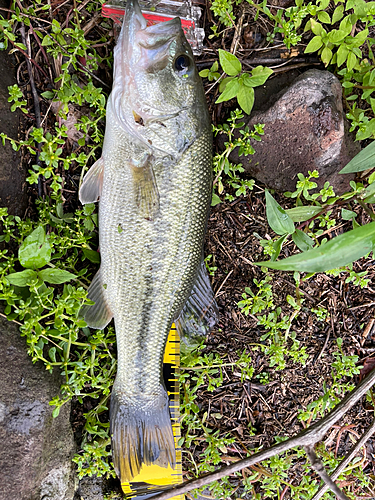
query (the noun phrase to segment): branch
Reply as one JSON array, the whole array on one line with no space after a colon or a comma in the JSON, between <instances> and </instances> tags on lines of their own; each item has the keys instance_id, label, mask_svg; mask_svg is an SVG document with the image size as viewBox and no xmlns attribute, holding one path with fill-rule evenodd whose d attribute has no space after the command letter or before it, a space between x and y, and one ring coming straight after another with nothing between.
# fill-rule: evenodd
<instances>
[{"instance_id":1,"label":"branch","mask_svg":"<svg viewBox=\"0 0 375 500\"><path fill-rule=\"evenodd\" d=\"M371 425L359 440L352 448L346 457L344 458L331 475L331 479L334 480L338 478L341 473L347 466L352 460L358 452L359 450L368 440L375 432L375 419ZM326 483L326 485L322 486L314 496L311 500L319 500L329 488Z\"/></svg>"},{"instance_id":2,"label":"branch","mask_svg":"<svg viewBox=\"0 0 375 500\"><path fill-rule=\"evenodd\" d=\"M200 477L175 486L153 497L153 500L167 500L175 496L184 494L194 489L202 487L212 482L251 466L257 463L289 450L298 446L312 446L323 438L325 434L334 423L343 417L372 386L375 382L375 368L370 374L327 415L296 436L274 445L247 458L238 461L228 466L223 467L212 473L207 474Z\"/></svg>"},{"instance_id":3,"label":"branch","mask_svg":"<svg viewBox=\"0 0 375 500\"><path fill-rule=\"evenodd\" d=\"M340 500L350 500L340 489L334 482L325 469L323 464L316 454L313 446L305 446L304 448L313 469L321 478L326 484L326 486L330 488Z\"/></svg>"}]
</instances>

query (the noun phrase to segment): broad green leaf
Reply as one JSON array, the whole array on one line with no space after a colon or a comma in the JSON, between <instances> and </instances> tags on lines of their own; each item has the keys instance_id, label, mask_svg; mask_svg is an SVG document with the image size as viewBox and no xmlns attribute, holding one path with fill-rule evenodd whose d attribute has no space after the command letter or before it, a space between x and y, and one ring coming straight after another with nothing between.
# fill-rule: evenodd
<instances>
[{"instance_id":1,"label":"broad green leaf","mask_svg":"<svg viewBox=\"0 0 375 500\"><path fill-rule=\"evenodd\" d=\"M349 52L347 59L347 65L348 71L351 71L355 66L357 62L357 57L353 52Z\"/></svg>"},{"instance_id":2,"label":"broad green leaf","mask_svg":"<svg viewBox=\"0 0 375 500\"><path fill-rule=\"evenodd\" d=\"M323 11L319 11L317 16L320 22L327 24L331 24L331 20L329 14L327 12Z\"/></svg>"},{"instance_id":3,"label":"broad green leaf","mask_svg":"<svg viewBox=\"0 0 375 500\"><path fill-rule=\"evenodd\" d=\"M357 215L356 212L343 208L341 212L341 215L342 219L347 220L351 220L354 216L354 219Z\"/></svg>"},{"instance_id":4,"label":"broad green leaf","mask_svg":"<svg viewBox=\"0 0 375 500\"><path fill-rule=\"evenodd\" d=\"M292 234L295 230L294 224L292 220L282 207L281 207L268 191L268 190L265 191L266 201L266 212L268 223L275 233L279 235Z\"/></svg>"},{"instance_id":5,"label":"broad green leaf","mask_svg":"<svg viewBox=\"0 0 375 500\"><path fill-rule=\"evenodd\" d=\"M94 263L99 264L100 262L100 256L99 252L92 250L84 248L83 251L84 254L87 259Z\"/></svg>"},{"instance_id":6,"label":"broad green leaf","mask_svg":"<svg viewBox=\"0 0 375 500\"><path fill-rule=\"evenodd\" d=\"M30 269L23 270L25 271L10 274L5 277L8 282L13 285L21 287L26 287L31 281L36 279L38 274L34 271Z\"/></svg>"},{"instance_id":7,"label":"broad green leaf","mask_svg":"<svg viewBox=\"0 0 375 500\"><path fill-rule=\"evenodd\" d=\"M53 99L55 95L55 93L51 91L46 91L40 94L46 99Z\"/></svg>"},{"instance_id":8,"label":"broad green leaf","mask_svg":"<svg viewBox=\"0 0 375 500\"><path fill-rule=\"evenodd\" d=\"M44 230L43 226L39 226L24 240L19 249L18 255L21 265L26 268L40 268L45 266L51 259L52 249Z\"/></svg>"},{"instance_id":9,"label":"broad green leaf","mask_svg":"<svg viewBox=\"0 0 375 500\"><path fill-rule=\"evenodd\" d=\"M245 85L240 85L239 92L238 90L237 96L237 100L240 106L246 114L250 115L254 102L254 89L250 87L246 87Z\"/></svg>"},{"instance_id":10,"label":"broad green leaf","mask_svg":"<svg viewBox=\"0 0 375 500\"><path fill-rule=\"evenodd\" d=\"M310 19L311 23L311 29L314 34L321 37L323 33L325 31L320 23L315 20L315 19L312 18Z\"/></svg>"},{"instance_id":11,"label":"broad green leaf","mask_svg":"<svg viewBox=\"0 0 375 500\"><path fill-rule=\"evenodd\" d=\"M340 23L339 29L345 32L345 36L349 35L351 33L353 26L349 15L348 14Z\"/></svg>"},{"instance_id":12,"label":"broad green leaf","mask_svg":"<svg viewBox=\"0 0 375 500\"><path fill-rule=\"evenodd\" d=\"M306 251L310 249L314 246L314 240L311 238L304 232L298 229L297 228L294 234L293 232L292 238L297 247L302 251Z\"/></svg>"},{"instance_id":13,"label":"broad green leaf","mask_svg":"<svg viewBox=\"0 0 375 500\"><path fill-rule=\"evenodd\" d=\"M50 268L52 269L44 269L38 272L41 279L46 282L54 284L61 284L69 281L77 277L76 275L64 270Z\"/></svg>"},{"instance_id":14,"label":"broad green leaf","mask_svg":"<svg viewBox=\"0 0 375 500\"><path fill-rule=\"evenodd\" d=\"M294 222L303 222L308 220L318 214L322 209L321 207L315 206L299 206L291 209L287 209L286 212L292 220Z\"/></svg>"},{"instance_id":15,"label":"broad green leaf","mask_svg":"<svg viewBox=\"0 0 375 500\"><path fill-rule=\"evenodd\" d=\"M215 193L213 193L212 197L211 206L216 206L216 205L221 203L221 200L219 196Z\"/></svg>"},{"instance_id":16,"label":"broad green leaf","mask_svg":"<svg viewBox=\"0 0 375 500\"><path fill-rule=\"evenodd\" d=\"M332 16L332 24L334 24L342 19L344 11L344 6L341 4L335 8L335 9Z\"/></svg>"},{"instance_id":17,"label":"broad green leaf","mask_svg":"<svg viewBox=\"0 0 375 500\"><path fill-rule=\"evenodd\" d=\"M219 102L227 101L235 97L240 87L240 86L239 82L237 78L235 78L229 82L226 86L224 91L223 92L216 101L216 103L221 103Z\"/></svg>"},{"instance_id":18,"label":"broad green leaf","mask_svg":"<svg viewBox=\"0 0 375 500\"><path fill-rule=\"evenodd\" d=\"M326 47L325 46L321 54L321 59L325 66L328 66L332 58L332 52L330 48Z\"/></svg>"},{"instance_id":19,"label":"broad green leaf","mask_svg":"<svg viewBox=\"0 0 375 500\"><path fill-rule=\"evenodd\" d=\"M242 68L241 62L239 61L237 57L229 52L219 49L219 57L221 66L225 73L231 76L236 76L241 72Z\"/></svg>"},{"instance_id":20,"label":"broad green leaf","mask_svg":"<svg viewBox=\"0 0 375 500\"><path fill-rule=\"evenodd\" d=\"M323 245L276 262L267 261L255 263L258 265L274 269L312 273L317 272L321 272L347 265L361 258L373 250L375 246L375 221L371 223L361 226L346 233L339 235Z\"/></svg>"},{"instance_id":21,"label":"broad green leaf","mask_svg":"<svg viewBox=\"0 0 375 500\"><path fill-rule=\"evenodd\" d=\"M317 51L323 44L322 38L320 36L316 36L312 38L308 44L305 50L305 53L309 53Z\"/></svg>"},{"instance_id":22,"label":"broad green leaf","mask_svg":"<svg viewBox=\"0 0 375 500\"><path fill-rule=\"evenodd\" d=\"M328 38L330 42L336 44L336 43L340 43L345 37L346 36L344 31L338 30L333 30L328 33Z\"/></svg>"},{"instance_id":23,"label":"broad green leaf","mask_svg":"<svg viewBox=\"0 0 375 500\"><path fill-rule=\"evenodd\" d=\"M339 173L342 174L350 173L354 173L364 171L374 167L375 163L375 141L373 141L356 155Z\"/></svg>"},{"instance_id":24,"label":"broad green leaf","mask_svg":"<svg viewBox=\"0 0 375 500\"><path fill-rule=\"evenodd\" d=\"M261 66L257 66L252 72L252 76L247 75L249 74L243 75L247 77L245 78L244 79L244 84L249 87L255 87L263 85L271 74L274 73L272 69Z\"/></svg>"},{"instance_id":25,"label":"broad green leaf","mask_svg":"<svg viewBox=\"0 0 375 500\"><path fill-rule=\"evenodd\" d=\"M341 44L337 52L337 64L339 68L346 60L349 53L349 51L346 45L342 44Z\"/></svg>"},{"instance_id":26,"label":"broad green leaf","mask_svg":"<svg viewBox=\"0 0 375 500\"><path fill-rule=\"evenodd\" d=\"M203 78L207 77L209 73L209 69L204 69L200 71L199 74L200 77Z\"/></svg>"},{"instance_id":27,"label":"broad green leaf","mask_svg":"<svg viewBox=\"0 0 375 500\"><path fill-rule=\"evenodd\" d=\"M372 203L374 202L370 201L375 194L375 183L372 183L361 193L360 198L362 199L367 203Z\"/></svg>"},{"instance_id":28,"label":"broad green leaf","mask_svg":"<svg viewBox=\"0 0 375 500\"><path fill-rule=\"evenodd\" d=\"M233 77L226 77L220 82L219 87L219 91L222 92L223 92L229 82L235 78Z\"/></svg>"}]
</instances>

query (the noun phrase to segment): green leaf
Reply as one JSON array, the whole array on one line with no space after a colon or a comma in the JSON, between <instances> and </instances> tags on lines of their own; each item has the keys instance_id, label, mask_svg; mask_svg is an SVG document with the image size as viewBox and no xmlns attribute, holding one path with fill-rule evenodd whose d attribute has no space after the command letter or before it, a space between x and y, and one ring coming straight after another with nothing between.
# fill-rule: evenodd
<instances>
[{"instance_id":1,"label":"green leaf","mask_svg":"<svg viewBox=\"0 0 375 500\"><path fill-rule=\"evenodd\" d=\"M317 16L320 22L327 24L331 24L331 20L329 14L327 12L323 11L319 11Z\"/></svg>"},{"instance_id":2,"label":"green leaf","mask_svg":"<svg viewBox=\"0 0 375 500\"><path fill-rule=\"evenodd\" d=\"M357 56L352 52L351 51L348 55L347 60L347 65L348 71L351 71L355 66L357 62Z\"/></svg>"},{"instance_id":3,"label":"green leaf","mask_svg":"<svg viewBox=\"0 0 375 500\"><path fill-rule=\"evenodd\" d=\"M314 244L314 243L313 239L309 237L306 233L298 229L296 229L292 236L292 238L297 247L302 251L306 251L312 248Z\"/></svg>"},{"instance_id":4,"label":"green leaf","mask_svg":"<svg viewBox=\"0 0 375 500\"><path fill-rule=\"evenodd\" d=\"M314 34L321 37L325 31L320 23L319 23L314 19L312 18L310 19L311 23L311 29Z\"/></svg>"},{"instance_id":5,"label":"green leaf","mask_svg":"<svg viewBox=\"0 0 375 500\"><path fill-rule=\"evenodd\" d=\"M305 53L309 53L317 51L323 44L322 38L320 36L316 36L312 38L308 44L305 50Z\"/></svg>"},{"instance_id":6,"label":"green leaf","mask_svg":"<svg viewBox=\"0 0 375 500\"><path fill-rule=\"evenodd\" d=\"M275 269L313 273L316 272L321 272L347 265L361 258L373 250L375 246L375 221L363 226L362 226L340 235L334 238L325 244L307 251L276 262L258 262L257 265Z\"/></svg>"},{"instance_id":7,"label":"green leaf","mask_svg":"<svg viewBox=\"0 0 375 500\"><path fill-rule=\"evenodd\" d=\"M294 224L292 220L286 212L277 202L267 190L265 191L266 201L266 212L268 223L275 233L279 235L292 234L295 230Z\"/></svg>"},{"instance_id":8,"label":"green leaf","mask_svg":"<svg viewBox=\"0 0 375 500\"><path fill-rule=\"evenodd\" d=\"M56 347L51 347L53 348L50 348L48 352L49 352L49 356L52 362L56 362Z\"/></svg>"},{"instance_id":9,"label":"green leaf","mask_svg":"<svg viewBox=\"0 0 375 500\"><path fill-rule=\"evenodd\" d=\"M227 101L235 97L240 87L240 85L238 79L239 78L235 78L229 82L228 83L225 88L223 92L216 101L216 103L221 103L219 102Z\"/></svg>"},{"instance_id":10,"label":"green leaf","mask_svg":"<svg viewBox=\"0 0 375 500\"><path fill-rule=\"evenodd\" d=\"M221 203L221 200L219 196L215 193L213 193L212 197L211 206L215 206L220 203Z\"/></svg>"},{"instance_id":11,"label":"green leaf","mask_svg":"<svg viewBox=\"0 0 375 500\"><path fill-rule=\"evenodd\" d=\"M349 51L346 45L342 44L339 48L337 52L337 64L339 68L346 60L349 53Z\"/></svg>"},{"instance_id":12,"label":"green leaf","mask_svg":"<svg viewBox=\"0 0 375 500\"><path fill-rule=\"evenodd\" d=\"M237 94L237 97L238 103L243 110L246 114L250 115L254 102L254 89L250 87L246 87L245 85L241 85Z\"/></svg>"},{"instance_id":13,"label":"green leaf","mask_svg":"<svg viewBox=\"0 0 375 500\"><path fill-rule=\"evenodd\" d=\"M199 76L203 78L208 76L209 72L209 69L204 69L199 72Z\"/></svg>"},{"instance_id":14,"label":"green leaf","mask_svg":"<svg viewBox=\"0 0 375 500\"><path fill-rule=\"evenodd\" d=\"M228 83L234 79L234 77L226 77L220 82L219 87L219 91L222 92L224 91Z\"/></svg>"},{"instance_id":15,"label":"green leaf","mask_svg":"<svg viewBox=\"0 0 375 500\"><path fill-rule=\"evenodd\" d=\"M346 35L344 31L340 30L333 30L328 33L328 38L330 42L335 44L339 43L344 39Z\"/></svg>"},{"instance_id":16,"label":"green leaf","mask_svg":"<svg viewBox=\"0 0 375 500\"><path fill-rule=\"evenodd\" d=\"M273 245L272 245L275 252L273 254L271 258L272 261L275 261L279 255L281 251L282 247L283 244L288 235L289 234L285 234L273 242Z\"/></svg>"},{"instance_id":17,"label":"green leaf","mask_svg":"<svg viewBox=\"0 0 375 500\"><path fill-rule=\"evenodd\" d=\"M46 91L40 94L46 99L53 99L55 95L54 92L50 91Z\"/></svg>"},{"instance_id":18,"label":"green leaf","mask_svg":"<svg viewBox=\"0 0 375 500\"><path fill-rule=\"evenodd\" d=\"M332 58L332 52L330 48L326 47L325 46L321 54L321 59L325 66L328 66Z\"/></svg>"},{"instance_id":19,"label":"green leaf","mask_svg":"<svg viewBox=\"0 0 375 500\"><path fill-rule=\"evenodd\" d=\"M221 66L225 73L231 76L236 76L241 72L242 68L241 62L239 61L237 57L229 52L219 49L219 57Z\"/></svg>"},{"instance_id":20,"label":"green leaf","mask_svg":"<svg viewBox=\"0 0 375 500\"><path fill-rule=\"evenodd\" d=\"M273 70L269 68L261 66L257 66L252 72L252 77L247 74L243 75L247 78L244 78L244 84L249 87L255 87L263 85L269 77L273 72Z\"/></svg>"},{"instance_id":21,"label":"green leaf","mask_svg":"<svg viewBox=\"0 0 375 500\"><path fill-rule=\"evenodd\" d=\"M286 212L292 220L294 222L303 222L308 220L318 214L322 209L321 207L315 206L299 206L291 209L287 209Z\"/></svg>"},{"instance_id":22,"label":"green leaf","mask_svg":"<svg viewBox=\"0 0 375 500\"><path fill-rule=\"evenodd\" d=\"M341 215L342 219L347 220L351 220L354 216L354 219L357 215L356 212L343 208L341 212Z\"/></svg>"},{"instance_id":23,"label":"green leaf","mask_svg":"<svg viewBox=\"0 0 375 500\"><path fill-rule=\"evenodd\" d=\"M46 269L39 271L39 275L42 280L49 283L54 284L61 284L69 281L77 277L76 275L64 270L58 269Z\"/></svg>"},{"instance_id":24,"label":"green leaf","mask_svg":"<svg viewBox=\"0 0 375 500\"><path fill-rule=\"evenodd\" d=\"M350 173L354 173L364 171L374 167L375 159L375 141L373 141L356 155L339 173L342 174Z\"/></svg>"},{"instance_id":25,"label":"green leaf","mask_svg":"<svg viewBox=\"0 0 375 500\"><path fill-rule=\"evenodd\" d=\"M10 274L5 277L8 282L12 285L18 286L20 287L24 287L28 286L29 283L37 278L37 273L34 271L30 269L23 270L25 271Z\"/></svg>"},{"instance_id":26,"label":"green leaf","mask_svg":"<svg viewBox=\"0 0 375 500\"><path fill-rule=\"evenodd\" d=\"M100 262L100 256L99 252L92 250L84 248L83 251L83 253L87 259L94 263L99 264Z\"/></svg>"},{"instance_id":27,"label":"green leaf","mask_svg":"<svg viewBox=\"0 0 375 500\"><path fill-rule=\"evenodd\" d=\"M333 13L332 18L332 24L334 24L342 19L344 12L344 7L341 3L340 5L336 7Z\"/></svg>"},{"instance_id":28,"label":"green leaf","mask_svg":"<svg viewBox=\"0 0 375 500\"><path fill-rule=\"evenodd\" d=\"M39 226L24 240L19 249L18 255L21 265L26 268L40 268L45 266L51 259L52 249L44 230L43 226Z\"/></svg>"}]
</instances>

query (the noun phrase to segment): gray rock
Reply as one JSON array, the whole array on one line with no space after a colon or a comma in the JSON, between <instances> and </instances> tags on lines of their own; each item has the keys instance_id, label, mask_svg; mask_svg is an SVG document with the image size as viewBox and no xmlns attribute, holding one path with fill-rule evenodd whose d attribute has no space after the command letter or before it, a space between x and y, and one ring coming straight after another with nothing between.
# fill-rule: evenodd
<instances>
[{"instance_id":1,"label":"gray rock","mask_svg":"<svg viewBox=\"0 0 375 500\"><path fill-rule=\"evenodd\" d=\"M104 488L103 479L93 476L91 477L85 477L79 481L78 498L81 500L104 500L104 494L103 492Z\"/></svg>"},{"instance_id":2,"label":"gray rock","mask_svg":"<svg viewBox=\"0 0 375 500\"><path fill-rule=\"evenodd\" d=\"M74 477L71 459L75 449L72 430L70 424L70 405L63 406L57 419L52 417L52 408L49 404L50 400L59 393L61 381L59 374L52 375L40 364L33 364L28 355L25 339L21 337L17 326L0 318L0 325L0 443L0 500L72 500L74 495Z\"/></svg>"},{"instance_id":3,"label":"gray rock","mask_svg":"<svg viewBox=\"0 0 375 500\"><path fill-rule=\"evenodd\" d=\"M236 149L229 158L234 163L241 162L248 173L271 188L282 191L294 191L299 171L307 176L308 171L318 170L320 175L319 186L328 180L334 187L337 194L347 190L353 175L338 175L339 171L360 151L360 147L348 132L348 124L343 111L342 102L342 88L337 78L329 72L313 69L302 74L288 87L272 98L272 103L267 110L254 112L247 124L250 130L255 123L265 123L265 134L260 142L254 142L255 155L239 158ZM224 142L223 138L219 141Z\"/></svg>"}]
</instances>

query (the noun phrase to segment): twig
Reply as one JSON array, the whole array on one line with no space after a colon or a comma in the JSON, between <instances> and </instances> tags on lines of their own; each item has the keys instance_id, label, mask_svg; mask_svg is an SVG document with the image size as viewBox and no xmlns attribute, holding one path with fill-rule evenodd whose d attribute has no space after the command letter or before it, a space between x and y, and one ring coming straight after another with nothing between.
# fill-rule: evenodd
<instances>
[{"instance_id":1,"label":"twig","mask_svg":"<svg viewBox=\"0 0 375 500\"><path fill-rule=\"evenodd\" d=\"M339 499L344 500L350 500L340 489L334 482L325 470L324 466L317 456L313 446L305 446L304 448L313 469L321 478L326 484L335 494Z\"/></svg>"},{"instance_id":2,"label":"twig","mask_svg":"<svg viewBox=\"0 0 375 500\"><path fill-rule=\"evenodd\" d=\"M224 285L232 273L233 272L233 268L228 274L224 280L215 294L215 297L217 297L217 296Z\"/></svg>"},{"instance_id":3,"label":"twig","mask_svg":"<svg viewBox=\"0 0 375 500\"><path fill-rule=\"evenodd\" d=\"M371 425L359 440L352 448L345 458L344 458L331 475L331 479L334 480L338 478L341 473L347 466L352 460L358 452L359 450L368 440L375 432L375 419ZM329 488L327 485L323 485L314 496L311 500L319 500Z\"/></svg>"},{"instance_id":4,"label":"twig","mask_svg":"<svg viewBox=\"0 0 375 500\"><path fill-rule=\"evenodd\" d=\"M24 23L21 23L20 31L22 39L23 44L27 47L29 57L26 58L27 67L29 75L31 88L33 97L35 114L36 127L39 128L41 127L41 121L40 106L39 97L36 89L33 72L32 66L30 61L31 51L30 41L28 37L26 40L26 37ZM41 199L42 195L42 190L41 175L38 178L38 195ZM40 166L39 158L41 145L38 142L37 147L36 163Z\"/></svg>"},{"instance_id":5,"label":"twig","mask_svg":"<svg viewBox=\"0 0 375 500\"><path fill-rule=\"evenodd\" d=\"M375 370L372 370L366 378L350 393L326 416L298 434L298 435L276 444L269 448L256 453L249 457L238 461L228 466L223 467L213 472L200 477L175 486L152 498L155 500L167 500L175 496L180 495L197 488L207 485L212 482L251 466L257 463L287 451L292 448L299 446L312 446L323 438L325 434L333 424L344 416L349 410L372 386L375 382Z\"/></svg>"}]
</instances>

